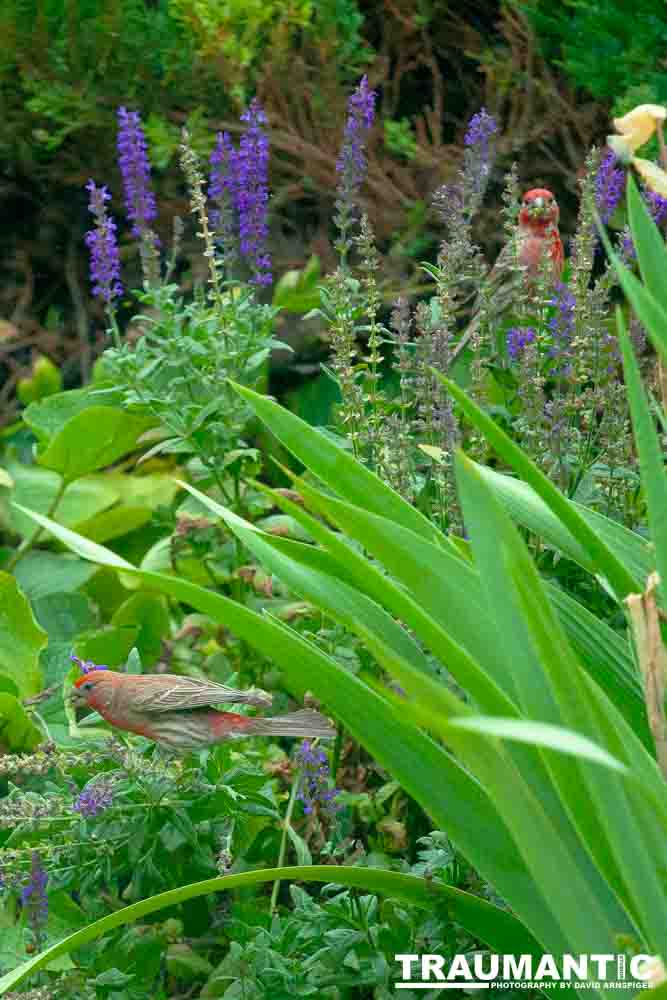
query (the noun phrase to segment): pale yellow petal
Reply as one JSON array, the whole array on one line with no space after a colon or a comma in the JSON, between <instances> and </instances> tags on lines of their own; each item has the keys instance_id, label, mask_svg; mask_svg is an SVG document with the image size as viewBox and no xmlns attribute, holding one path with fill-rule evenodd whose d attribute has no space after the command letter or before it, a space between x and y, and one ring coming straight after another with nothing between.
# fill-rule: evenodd
<instances>
[{"instance_id":1,"label":"pale yellow petal","mask_svg":"<svg viewBox=\"0 0 667 1000\"><path fill-rule=\"evenodd\" d=\"M648 188L667 199L667 173L661 168L651 161L635 157L632 161L633 165L641 176Z\"/></svg>"},{"instance_id":2,"label":"pale yellow petal","mask_svg":"<svg viewBox=\"0 0 667 1000\"><path fill-rule=\"evenodd\" d=\"M658 125L663 123L667 117L667 109L661 105L646 104L638 106L621 118L614 119L614 125L618 133L624 136L634 151L650 139L655 132Z\"/></svg>"},{"instance_id":3,"label":"pale yellow petal","mask_svg":"<svg viewBox=\"0 0 667 1000\"><path fill-rule=\"evenodd\" d=\"M627 164L631 162L633 158L634 148L628 142L626 136L616 135L608 135L606 141L607 146L613 151L620 163Z\"/></svg>"}]
</instances>

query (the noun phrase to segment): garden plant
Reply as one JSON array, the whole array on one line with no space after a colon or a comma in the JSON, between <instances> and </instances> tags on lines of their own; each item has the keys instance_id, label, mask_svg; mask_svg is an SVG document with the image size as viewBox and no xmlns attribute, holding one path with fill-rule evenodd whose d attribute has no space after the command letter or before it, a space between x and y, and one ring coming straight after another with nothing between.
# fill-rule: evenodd
<instances>
[{"instance_id":1,"label":"garden plant","mask_svg":"<svg viewBox=\"0 0 667 1000\"><path fill-rule=\"evenodd\" d=\"M0 996L108 998L373 998L437 996L438 989L411 989L398 955L476 956L488 964L493 955L623 955L657 993L667 995L667 785L666 676L667 484L663 462L667 389L667 169L661 104L641 104L617 120L604 148L591 148L581 173L576 231L569 241L561 234L558 199L539 183L523 192L513 165L498 196L503 248L493 267L476 241L475 223L496 182L500 121L482 107L467 124L458 172L432 199L442 238L435 260L421 262L421 293L386 298L382 245L361 202L379 96L364 75L349 98L336 165L334 267L322 275L316 260L275 280L269 226L270 121L257 97L247 102L235 133L217 132L206 159L188 127L179 134L179 157L191 220L176 219L170 245L161 240L146 125L137 106L116 109L119 192L95 177L87 182L91 292L104 311L107 347L81 387L46 386L2 434L0 486ZM319 377L333 389L326 425L313 425L271 395L270 370L280 312L291 308L326 331L328 354ZM183 264L182 245L192 221L204 264L194 276ZM126 289L127 247L131 246L142 287ZM639 155L653 142L659 161Z\"/></svg>"}]
</instances>

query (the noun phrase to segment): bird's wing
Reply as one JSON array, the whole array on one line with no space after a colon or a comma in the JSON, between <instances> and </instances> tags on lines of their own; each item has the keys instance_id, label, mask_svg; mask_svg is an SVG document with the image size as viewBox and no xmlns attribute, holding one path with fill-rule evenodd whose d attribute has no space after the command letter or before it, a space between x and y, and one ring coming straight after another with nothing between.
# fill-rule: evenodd
<instances>
[{"instance_id":1,"label":"bird's wing","mask_svg":"<svg viewBox=\"0 0 667 1000\"><path fill-rule=\"evenodd\" d=\"M243 691L210 681L201 680L175 675L163 674L143 678L137 689L133 702L133 708L150 713L156 713L214 705L224 703L239 703L252 705L267 706L271 704L273 698L265 692L255 688Z\"/></svg>"}]
</instances>

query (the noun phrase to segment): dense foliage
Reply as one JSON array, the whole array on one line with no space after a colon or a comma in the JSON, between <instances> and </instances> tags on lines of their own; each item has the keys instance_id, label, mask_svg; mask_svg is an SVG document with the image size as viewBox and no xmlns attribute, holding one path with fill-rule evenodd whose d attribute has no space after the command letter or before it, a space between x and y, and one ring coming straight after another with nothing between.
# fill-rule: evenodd
<instances>
[{"instance_id":1,"label":"dense foliage","mask_svg":"<svg viewBox=\"0 0 667 1000\"><path fill-rule=\"evenodd\" d=\"M169 242L158 229L150 134L134 104L115 109L120 184L110 192L98 173L88 181L90 287L104 321L107 346L89 383L66 392L48 369L30 383L31 403L3 436L0 475L0 995L20 985L38 996L279 998L320 994L332 1000L395 996L398 954L601 953L654 956L657 981L664 979L667 733L662 625L667 558L663 451L667 301L664 285L667 172L636 152L661 129L667 113L652 104L635 110L607 151L590 150L579 186L577 226L564 270L556 201L543 187L522 196L516 167L506 173L500 216L506 250L492 269L477 242L475 228L484 199L493 195L502 130L487 109L478 110L463 133L464 157L434 200L445 234L435 260L421 264L424 286L415 307L401 294L388 311L381 292L383 260L364 200L379 96L364 75L350 97L335 163L334 266L321 277L317 264L281 276L267 305L277 266L269 246L269 116L255 97L233 127L199 143L188 127L179 132L178 155L195 233L178 220ZM319 322L330 352L318 383L333 388L324 420L307 422L266 393L278 317L290 308ZM172 677L225 684L231 701L175 703ZM330 716L336 729L295 743L280 735L280 720L317 719ZM178 267L185 239L197 239L202 263L195 279ZM124 694L110 708L93 694L100 675ZM153 711L172 724L168 741L150 721ZM269 738L245 737L265 714ZM149 677L158 703L138 696ZM535 260L525 256L526 235L538 243Z\"/></svg>"}]
</instances>

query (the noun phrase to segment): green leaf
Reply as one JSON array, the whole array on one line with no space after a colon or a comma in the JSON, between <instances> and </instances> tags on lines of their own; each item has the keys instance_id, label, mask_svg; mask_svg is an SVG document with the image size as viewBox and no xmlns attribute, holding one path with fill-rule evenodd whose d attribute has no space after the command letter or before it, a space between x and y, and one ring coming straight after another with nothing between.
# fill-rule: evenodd
<instances>
[{"instance_id":1,"label":"green leaf","mask_svg":"<svg viewBox=\"0 0 667 1000\"><path fill-rule=\"evenodd\" d=\"M629 570L616 556L608 546L539 468L532 462L507 434L452 381L434 371L436 375L454 397L470 421L483 433L487 440L498 453L537 493L586 552L592 563L594 571L606 577L618 600L622 601L629 593L637 592L637 582Z\"/></svg>"},{"instance_id":2,"label":"green leaf","mask_svg":"<svg viewBox=\"0 0 667 1000\"><path fill-rule=\"evenodd\" d=\"M41 465L58 473L68 483L85 475L110 465L135 447L138 439L155 421L151 418L137 415L120 408L91 404L91 398L87 389L59 393L29 406L22 417L38 439L38 460Z\"/></svg>"},{"instance_id":3,"label":"green leaf","mask_svg":"<svg viewBox=\"0 0 667 1000\"><path fill-rule=\"evenodd\" d=\"M326 436L272 400L245 387L232 383L233 387L248 403L287 449L333 490L351 501L403 524L417 534L430 540L446 542L443 536L426 518L372 472L363 466Z\"/></svg>"},{"instance_id":4,"label":"green leaf","mask_svg":"<svg viewBox=\"0 0 667 1000\"><path fill-rule=\"evenodd\" d=\"M36 622L28 600L20 591L13 577L0 571L0 672L15 681L21 697L29 697L38 693L42 686L42 677L39 665L39 652L47 643L47 634Z\"/></svg>"},{"instance_id":5,"label":"green leaf","mask_svg":"<svg viewBox=\"0 0 667 1000\"><path fill-rule=\"evenodd\" d=\"M550 749L577 757L581 757L624 774L628 774L628 768L600 746L576 733L559 726L520 719L504 719L487 716L470 717L450 720L448 725L476 732L493 735L506 740L513 740Z\"/></svg>"},{"instance_id":6,"label":"green leaf","mask_svg":"<svg viewBox=\"0 0 667 1000\"><path fill-rule=\"evenodd\" d=\"M648 334L657 351L667 360L667 310L661 305L662 295L658 298L624 265L618 255L613 249L607 234L597 216L598 229L606 251L616 271L622 289ZM641 227L636 233L633 229L633 236L639 237L645 261L653 241ZM647 273L654 282L653 265L647 265Z\"/></svg>"},{"instance_id":7,"label":"green leaf","mask_svg":"<svg viewBox=\"0 0 667 1000\"><path fill-rule=\"evenodd\" d=\"M125 624L127 625L109 625L95 631L91 631L81 634L77 639L75 646L76 655L85 660L91 660L96 663L105 665L113 669L122 668L126 662L130 652L136 644L139 630L139 625Z\"/></svg>"},{"instance_id":8,"label":"green leaf","mask_svg":"<svg viewBox=\"0 0 667 1000\"><path fill-rule=\"evenodd\" d=\"M33 609L37 622L48 633L49 642L58 641L71 641L81 632L94 627L96 623L96 618L89 601L82 593L65 593L63 594L51 594L33 601Z\"/></svg>"},{"instance_id":9,"label":"green leaf","mask_svg":"<svg viewBox=\"0 0 667 1000\"><path fill-rule=\"evenodd\" d=\"M664 605L667 592L667 479L665 473L662 449L649 408L649 404L642 386L640 372L625 327L621 311L617 308L617 321L623 356L625 378L639 460L642 482L646 497L650 538L654 547L657 570L660 577L660 589ZM660 236L663 263L665 259L664 244Z\"/></svg>"},{"instance_id":10,"label":"green leaf","mask_svg":"<svg viewBox=\"0 0 667 1000\"><path fill-rule=\"evenodd\" d=\"M0 977L0 996L4 994L57 957L78 949L116 928L136 921L149 914L213 892L229 891L276 880L284 881L291 879L354 887L370 892L376 892L426 910L431 910L436 902L446 903L450 917L497 953L525 953L541 957L542 949L521 923L507 911L494 906L477 897L446 885L436 880L426 880L413 876L377 869L322 865L261 870L211 879L168 891L126 907L98 920L73 934Z\"/></svg>"},{"instance_id":11,"label":"green leaf","mask_svg":"<svg viewBox=\"0 0 667 1000\"><path fill-rule=\"evenodd\" d=\"M162 654L162 640L170 634L170 620L165 599L162 595L140 591L128 598L113 615L111 622L112 626L126 626L137 629L136 642L138 653L145 667L153 667Z\"/></svg>"},{"instance_id":12,"label":"green leaf","mask_svg":"<svg viewBox=\"0 0 667 1000\"><path fill-rule=\"evenodd\" d=\"M559 518L527 483L483 465L477 465L478 471L513 518L518 522L554 546L588 572L595 574L595 564ZM581 517L609 548L620 562L627 568L635 581L644 581L654 567L654 558L651 546L643 537L599 513L570 500L566 500L575 514Z\"/></svg>"},{"instance_id":13,"label":"green leaf","mask_svg":"<svg viewBox=\"0 0 667 1000\"><path fill-rule=\"evenodd\" d=\"M627 202L630 225L641 274L646 287L655 300L659 303L663 310L667 310L667 290L665 282L665 273L667 269L667 251L662 233L652 219L645 201L640 194L632 174L628 174L627 183Z\"/></svg>"},{"instance_id":14,"label":"green leaf","mask_svg":"<svg viewBox=\"0 0 667 1000\"><path fill-rule=\"evenodd\" d=\"M34 466L24 466L18 463L10 463L9 466L16 486L12 492L0 489L0 520L12 530L23 536L29 535L34 529L34 525L20 511L20 506L24 505L34 511L45 513L49 510L61 484L60 478L56 473ZM116 490L99 477L95 479L91 477L76 482L68 486L58 505L56 516L59 522L73 528L115 503L118 497Z\"/></svg>"},{"instance_id":15,"label":"green leaf","mask_svg":"<svg viewBox=\"0 0 667 1000\"><path fill-rule=\"evenodd\" d=\"M44 738L43 733L34 725L28 714L16 697L8 693L0 693L0 744L7 751L14 753L30 753Z\"/></svg>"},{"instance_id":16,"label":"green leaf","mask_svg":"<svg viewBox=\"0 0 667 1000\"><path fill-rule=\"evenodd\" d=\"M32 602L51 595L70 593L76 591L87 583L98 571L96 567L90 563L64 553L57 554L45 551L30 551L25 554L17 564L13 572L21 589Z\"/></svg>"}]
</instances>

